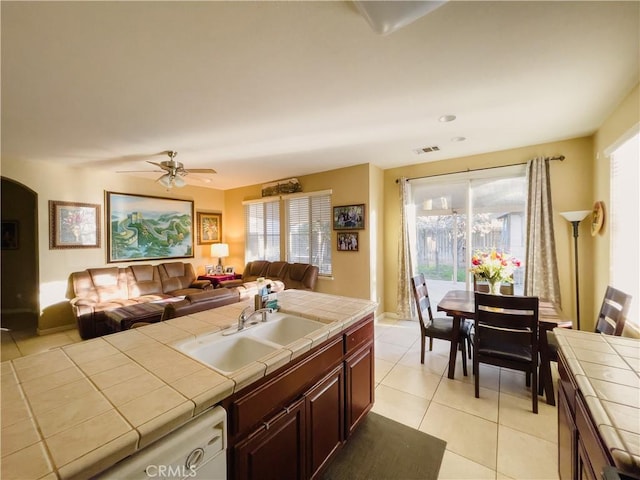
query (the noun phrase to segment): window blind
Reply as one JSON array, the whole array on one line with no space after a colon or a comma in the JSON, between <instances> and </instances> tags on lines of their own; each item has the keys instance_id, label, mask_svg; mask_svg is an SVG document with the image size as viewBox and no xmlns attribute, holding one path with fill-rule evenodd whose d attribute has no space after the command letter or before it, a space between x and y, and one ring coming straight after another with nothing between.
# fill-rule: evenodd
<instances>
[{"instance_id":1,"label":"window blind","mask_svg":"<svg viewBox=\"0 0 640 480\"><path fill-rule=\"evenodd\" d=\"M274 200L250 202L245 204L245 258L246 262L262 259L270 261L279 261L281 256L280 253L280 208L279 199Z\"/></svg>"}]
</instances>

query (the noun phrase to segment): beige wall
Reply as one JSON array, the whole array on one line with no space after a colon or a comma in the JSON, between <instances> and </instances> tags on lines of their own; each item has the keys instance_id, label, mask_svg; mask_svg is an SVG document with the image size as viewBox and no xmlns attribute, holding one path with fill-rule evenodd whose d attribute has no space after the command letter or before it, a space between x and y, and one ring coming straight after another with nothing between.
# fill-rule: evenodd
<instances>
[{"instance_id":1,"label":"beige wall","mask_svg":"<svg viewBox=\"0 0 640 480\"><path fill-rule=\"evenodd\" d=\"M605 121L594 137L594 152L593 159L594 179L592 203L596 201L603 201L605 205L605 221L600 233L593 238L594 287L592 302L595 313L599 310L603 295L609 282L610 232L606 215L610 199L610 160L607 154L609 149L633 129L637 131L640 120L640 88L638 84L633 90Z\"/></svg>"},{"instance_id":2,"label":"beige wall","mask_svg":"<svg viewBox=\"0 0 640 480\"><path fill-rule=\"evenodd\" d=\"M333 277L320 277L317 287L318 292L344 295L359 298L370 299L372 294L370 290L371 261L372 228L378 228L378 224L372 227L371 222L370 186L371 176L377 184L381 175L366 164L298 177L304 193L332 189L332 205L365 204L366 221L364 230L359 231L359 250L355 252L338 252L336 248L336 237L333 231L332 241ZM243 201L261 198L261 184L225 191L226 237L230 244L230 257L227 263L232 262L242 270L244 266L244 216ZM380 201L379 199L374 206L373 216L378 214Z\"/></svg>"},{"instance_id":3,"label":"beige wall","mask_svg":"<svg viewBox=\"0 0 640 480\"><path fill-rule=\"evenodd\" d=\"M416 164L404 167L385 170L384 175L385 220L384 255L385 286L384 291L384 311L395 313L397 305L396 295L397 283L397 258L399 219L399 201L397 179L402 176L410 178L463 171L467 170L523 163L536 156L548 156L565 155L565 161L550 161L552 197L554 212L554 227L556 234L556 249L558 260L563 310L569 315L573 315L575 308L573 257L573 239L570 225L557 213L562 211L590 209L592 204L592 137L581 138L453 159L437 162ZM593 305L588 294L589 301L585 300L585 292L591 292L593 288L591 260L592 254L592 244L587 222L583 222L580 227L579 247L580 259L581 318L591 318L593 314Z\"/></svg>"},{"instance_id":4,"label":"beige wall","mask_svg":"<svg viewBox=\"0 0 640 480\"><path fill-rule=\"evenodd\" d=\"M2 158L2 176L22 184L37 193L38 197L37 209L38 213L37 224L38 236L39 278L34 280L39 284L41 317L39 323L39 330L49 330L76 323L65 301L65 293L68 277L71 272L88 268L104 266L106 262L106 245L104 191L123 192L189 200L194 200L194 211L202 210L224 212L224 195L222 191L196 187L186 187L167 191L154 181L109 173L93 169L67 168L45 162L18 161L7 158ZM49 200L100 204L101 208L102 229L101 248L91 249L73 249L49 250L48 204ZM203 272L203 265L210 262L208 246L194 246L194 259L188 259L198 271ZM223 216L223 235L225 225Z\"/></svg>"},{"instance_id":5,"label":"beige wall","mask_svg":"<svg viewBox=\"0 0 640 480\"><path fill-rule=\"evenodd\" d=\"M385 203L384 194L384 171L378 167L370 166L370 182L369 203L368 208L369 212L367 217L370 242L370 291L371 291L369 299L375 300L378 304L376 315L384 313L384 304L383 300L384 296L385 281L384 258L384 236L385 226L384 207Z\"/></svg>"}]
</instances>

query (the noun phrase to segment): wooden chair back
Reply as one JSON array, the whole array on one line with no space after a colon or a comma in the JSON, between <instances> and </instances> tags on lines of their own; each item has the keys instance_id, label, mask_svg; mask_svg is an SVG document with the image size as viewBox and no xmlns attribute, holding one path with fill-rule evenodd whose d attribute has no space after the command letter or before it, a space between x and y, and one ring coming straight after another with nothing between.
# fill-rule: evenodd
<instances>
[{"instance_id":1,"label":"wooden chair back","mask_svg":"<svg viewBox=\"0 0 640 480\"><path fill-rule=\"evenodd\" d=\"M595 332L610 335L621 336L623 331L629 309L631 304L632 296L610 286L608 286L606 291L596 323Z\"/></svg>"}]
</instances>

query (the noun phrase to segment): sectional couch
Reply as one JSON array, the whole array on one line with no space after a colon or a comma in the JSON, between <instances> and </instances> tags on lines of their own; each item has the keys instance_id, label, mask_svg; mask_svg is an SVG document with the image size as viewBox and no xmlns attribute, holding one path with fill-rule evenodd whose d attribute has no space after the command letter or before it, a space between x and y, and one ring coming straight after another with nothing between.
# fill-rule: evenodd
<instances>
[{"instance_id":1,"label":"sectional couch","mask_svg":"<svg viewBox=\"0 0 640 480\"><path fill-rule=\"evenodd\" d=\"M319 272L318 266L302 263L290 263L282 261L277 261L255 260L247 263L242 274L242 279L229 280L220 282L220 286L229 288L232 287L237 288L241 299L251 298L258 290L258 278L265 278L265 284L271 285L272 292L277 292L286 289L315 290Z\"/></svg>"},{"instance_id":2,"label":"sectional couch","mask_svg":"<svg viewBox=\"0 0 640 480\"><path fill-rule=\"evenodd\" d=\"M212 289L211 282L207 280L198 280L192 264L185 262L169 262L156 265L140 264L123 267L92 268L70 274L68 282L67 296L75 314L80 335L85 340L113 332L107 325L105 312L118 308L141 303L176 300L184 296Z\"/></svg>"}]
</instances>

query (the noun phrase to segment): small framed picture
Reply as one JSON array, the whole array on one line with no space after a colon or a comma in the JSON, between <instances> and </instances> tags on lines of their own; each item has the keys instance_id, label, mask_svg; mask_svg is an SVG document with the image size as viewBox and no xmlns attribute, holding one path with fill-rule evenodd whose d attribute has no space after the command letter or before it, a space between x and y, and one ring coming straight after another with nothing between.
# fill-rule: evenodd
<instances>
[{"instance_id":1,"label":"small framed picture","mask_svg":"<svg viewBox=\"0 0 640 480\"><path fill-rule=\"evenodd\" d=\"M1 236L2 234L1 246L2 250L17 250L19 247L19 224L17 220L3 220L1 223Z\"/></svg>"},{"instance_id":2,"label":"small framed picture","mask_svg":"<svg viewBox=\"0 0 640 480\"><path fill-rule=\"evenodd\" d=\"M338 232L337 235L337 251L358 251L358 232Z\"/></svg>"},{"instance_id":3,"label":"small framed picture","mask_svg":"<svg viewBox=\"0 0 640 480\"><path fill-rule=\"evenodd\" d=\"M49 200L49 249L86 248L100 248L100 205L83 203Z\"/></svg>"},{"instance_id":4,"label":"small framed picture","mask_svg":"<svg viewBox=\"0 0 640 480\"><path fill-rule=\"evenodd\" d=\"M224 273L228 275L234 275L235 273L235 267L231 266L226 266L225 269Z\"/></svg>"},{"instance_id":5,"label":"small framed picture","mask_svg":"<svg viewBox=\"0 0 640 480\"><path fill-rule=\"evenodd\" d=\"M333 229L336 230L365 229L365 204L357 204L359 205L335 206L333 208Z\"/></svg>"},{"instance_id":6,"label":"small framed picture","mask_svg":"<svg viewBox=\"0 0 640 480\"><path fill-rule=\"evenodd\" d=\"M221 214L219 213L197 212L197 237L199 246L221 242L222 236L222 227Z\"/></svg>"},{"instance_id":7,"label":"small framed picture","mask_svg":"<svg viewBox=\"0 0 640 480\"><path fill-rule=\"evenodd\" d=\"M224 271L223 266L219 265L216 265L215 268L214 275L223 275L224 273Z\"/></svg>"},{"instance_id":8,"label":"small framed picture","mask_svg":"<svg viewBox=\"0 0 640 480\"><path fill-rule=\"evenodd\" d=\"M206 275L213 275L215 272L215 266L213 265L206 265L205 267L205 271Z\"/></svg>"}]
</instances>

